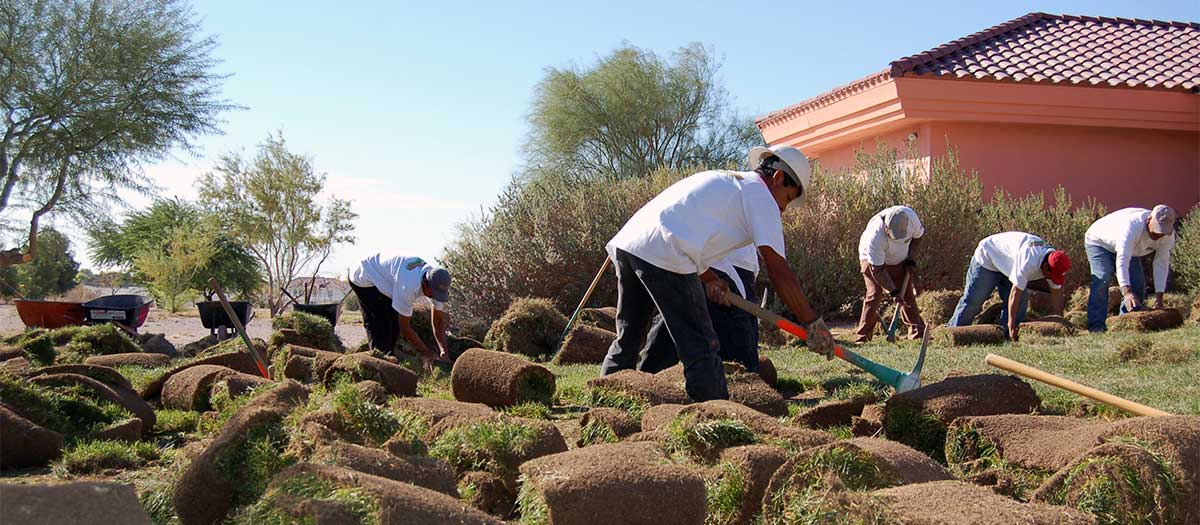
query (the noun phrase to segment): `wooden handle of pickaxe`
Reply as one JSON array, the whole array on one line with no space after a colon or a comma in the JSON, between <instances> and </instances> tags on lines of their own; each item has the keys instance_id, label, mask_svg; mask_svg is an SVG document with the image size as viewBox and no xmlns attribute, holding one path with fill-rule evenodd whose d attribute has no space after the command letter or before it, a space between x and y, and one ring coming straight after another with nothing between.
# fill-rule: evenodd
<instances>
[{"instance_id":1,"label":"wooden handle of pickaxe","mask_svg":"<svg viewBox=\"0 0 1200 525\"><path fill-rule=\"evenodd\" d=\"M1007 358L993 354L988 354L984 360L987 364L1013 373L1063 389L1068 391L1121 409L1139 416L1170 416L1170 413L1134 402L1075 382Z\"/></svg>"},{"instance_id":2,"label":"wooden handle of pickaxe","mask_svg":"<svg viewBox=\"0 0 1200 525\"><path fill-rule=\"evenodd\" d=\"M589 287L569 320L564 330L560 336L559 343L561 345L575 322L579 314L589 300L591 295L597 287L605 271L611 263L611 257L606 257L601 267L595 276Z\"/></svg>"},{"instance_id":3,"label":"wooden handle of pickaxe","mask_svg":"<svg viewBox=\"0 0 1200 525\"><path fill-rule=\"evenodd\" d=\"M237 331L255 362L261 374L264 378L271 379L265 361L254 347L250 339L244 326L240 321L226 297L223 289L215 277L210 277L209 284L216 293L221 304L225 312Z\"/></svg>"}]
</instances>

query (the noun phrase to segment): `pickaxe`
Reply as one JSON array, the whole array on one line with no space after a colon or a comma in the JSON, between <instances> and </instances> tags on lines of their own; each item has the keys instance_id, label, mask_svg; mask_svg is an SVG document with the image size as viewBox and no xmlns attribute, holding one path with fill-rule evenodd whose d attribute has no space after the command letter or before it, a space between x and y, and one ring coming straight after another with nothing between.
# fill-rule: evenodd
<instances>
[{"instance_id":1,"label":"pickaxe","mask_svg":"<svg viewBox=\"0 0 1200 525\"><path fill-rule=\"evenodd\" d=\"M895 343L897 338L895 336L897 320L898 320L901 308L901 301L907 291L912 273L907 271L900 290L900 294L895 303L893 317L891 323L888 327L884 328L882 318L880 320L881 328L883 328L887 341L891 343Z\"/></svg>"},{"instance_id":2,"label":"pickaxe","mask_svg":"<svg viewBox=\"0 0 1200 525\"><path fill-rule=\"evenodd\" d=\"M916 365L911 372L905 373L874 362L838 345L835 346L835 356L852 364L869 373L884 383L892 387L898 392L905 392L921 386L920 378L929 338L929 330L926 330ZM801 326L732 293L725 294L731 304L803 340L807 341L807 331Z\"/></svg>"}]
</instances>

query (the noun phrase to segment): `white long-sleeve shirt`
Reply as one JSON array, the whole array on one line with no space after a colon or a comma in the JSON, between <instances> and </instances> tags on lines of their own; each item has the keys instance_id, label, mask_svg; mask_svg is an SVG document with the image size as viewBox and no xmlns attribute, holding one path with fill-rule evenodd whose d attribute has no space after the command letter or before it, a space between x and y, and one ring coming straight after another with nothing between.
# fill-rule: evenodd
<instances>
[{"instance_id":1,"label":"white long-sleeve shirt","mask_svg":"<svg viewBox=\"0 0 1200 525\"><path fill-rule=\"evenodd\" d=\"M1151 239L1147 226L1150 218L1150 210L1139 208L1125 208L1111 213L1094 222L1087 230L1085 236L1085 245L1100 247L1115 254L1117 279L1120 286L1127 287L1130 282L1130 261L1132 257L1141 257L1154 252L1153 271L1154 284L1156 293L1165 293L1170 262L1170 257L1175 241L1175 234L1165 235L1157 240Z\"/></svg>"}]
</instances>

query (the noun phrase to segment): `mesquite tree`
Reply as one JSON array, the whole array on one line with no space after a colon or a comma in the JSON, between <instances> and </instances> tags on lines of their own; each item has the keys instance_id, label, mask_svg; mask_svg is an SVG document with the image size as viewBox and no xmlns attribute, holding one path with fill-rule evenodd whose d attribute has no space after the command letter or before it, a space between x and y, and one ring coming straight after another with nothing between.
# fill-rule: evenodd
<instances>
[{"instance_id":1,"label":"mesquite tree","mask_svg":"<svg viewBox=\"0 0 1200 525\"><path fill-rule=\"evenodd\" d=\"M236 153L225 154L219 159L214 171L206 174L201 184L201 200L225 222L226 230L258 259L263 268L267 288L264 298L273 315L278 314L285 306L279 288L287 285L302 272L309 271L314 278L336 245L355 242L353 221L357 218L347 201L331 197L323 203L320 197L325 185L326 176L315 172L308 157L288 151L283 136L269 136L258 148L254 158L248 159Z\"/></svg>"},{"instance_id":2,"label":"mesquite tree","mask_svg":"<svg viewBox=\"0 0 1200 525\"><path fill-rule=\"evenodd\" d=\"M176 148L190 148L196 136L217 133L218 114L233 107L219 97L220 75L213 72L215 61L210 55L217 42L212 38L198 36L199 26L189 7L180 0L0 0L0 215L0 234L26 236L24 251L16 247L0 252L0 267L29 261L36 256L40 219L52 212L63 212L83 222L121 189L146 190L151 186L139 170L143 162L160 159Z\"/></svg>"}]
</instances>

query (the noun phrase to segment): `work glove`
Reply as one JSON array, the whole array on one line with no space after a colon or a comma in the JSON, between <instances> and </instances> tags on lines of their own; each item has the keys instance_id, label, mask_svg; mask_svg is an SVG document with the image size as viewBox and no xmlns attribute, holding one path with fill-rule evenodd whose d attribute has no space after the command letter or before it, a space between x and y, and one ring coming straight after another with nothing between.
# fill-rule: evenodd
<instances>
[{"instance_id":1,"label":"work glove","mask_svg":"<svg viewBox=\"0 0 1200 525\"><path fill-rule=\"evenodd\" d=\"M915 270L917 266L917 262L913 259L909 258L904 260L900 265L907 270Z\"/></svg>"},{"instance_id":2,"label":"work glove","mask_svg":"<svg viewBox=\"0 0 1200 525\"><path fill-rule=\"evenodd\" d=\"M835 342L831 333L824 323L823 319L818 317L817 319L808 324L805 328L807 332L807 344L810 350L816 353L825 355L827 360L833 359L835 350Z\"/></svg>"}]
</instances>

